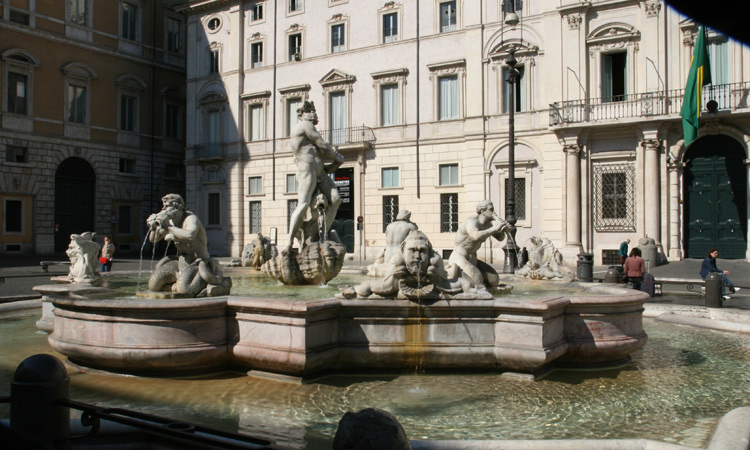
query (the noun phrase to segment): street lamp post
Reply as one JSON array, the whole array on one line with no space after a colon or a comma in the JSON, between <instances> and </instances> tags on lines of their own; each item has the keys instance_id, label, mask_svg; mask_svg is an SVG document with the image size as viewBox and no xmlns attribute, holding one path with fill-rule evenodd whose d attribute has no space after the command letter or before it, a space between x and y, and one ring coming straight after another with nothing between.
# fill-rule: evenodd
<instances>
[{"instance_id":1,"label":"street lamp post","mask_svg":"<svg viewBox=\"0 0 750 450\"><path fill-rule=\"evenodd\" d=\"M518 260L517 255L518 249L515 242L515 238L516 230L515 225L517 221L515 207L515 132L514 128L515 96L516 84L518 80L519 72L515 67L517 62L514 56L516 49L512 47L509 51L509 57L507 61L509 68L507 81L510 85L508 98L509 112L509 137L508 166L508 186L505 193L505 211L506 215L505 220L512 226L504 248L505 254L503 273L513 273L518 265Z\"/></svg>"}]
</instances>

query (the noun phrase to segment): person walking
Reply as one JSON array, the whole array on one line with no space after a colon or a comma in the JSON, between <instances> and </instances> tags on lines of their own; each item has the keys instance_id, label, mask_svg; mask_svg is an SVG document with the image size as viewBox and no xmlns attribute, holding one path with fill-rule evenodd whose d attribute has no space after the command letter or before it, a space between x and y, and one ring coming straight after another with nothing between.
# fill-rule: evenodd
<instances>
[{"instance_id":1,"label":"person walking","mask_svg":"<svg viewBox=\"0 0 750 450\"><path fill-rule=\"evenodd\" d=\"M631 239L627 239L621 243L618 254L620 260L620 264L623 265L625 261L628 256L628 251L630 240Z\"/></svg>"},{"instance_id":2,"label":"person walking","mask_svg":"<svg viewBox=\"0 0 750 450\"><path fill-rule=\"evenodd\" d=\"M642 251L638 248L633 248L630 253L630 256L624 261L624 272L628 278L628 281L633 284L633 289L639 290L645 271L644 261L642 257Z\"/></svg>"},{"instance_id":3,"label":"person walking","mask_svg":"<svg viewBox=\"0 0 750 450\"><path fill-rule=\"evenodd\" d=\"M104 244L102 247L100 260L101 266L101 272L110 272L112 265L112 260L115 249L115 246L112 242L111 236L108 235L104 237Z\"/></svg>"},{"instance_id":4,"label":"person walking","mask_svg":"<svg viewBox=\"0 0 750 450\"><path fill-rule=\"evenodd\" d=\"M729 288L729 294L733 294L739 291L741 289L734 286L727 276L730 272L727 270L722 270L717 267L716 260L718 256L718 250L715 248L711 248L708 253L702 264L700 274L701 278L704 280L709 273L714 272L721 274L722 278L722 298L727 301L730 297L727 293L727 288Z\"/></svg>"}]
</instances>

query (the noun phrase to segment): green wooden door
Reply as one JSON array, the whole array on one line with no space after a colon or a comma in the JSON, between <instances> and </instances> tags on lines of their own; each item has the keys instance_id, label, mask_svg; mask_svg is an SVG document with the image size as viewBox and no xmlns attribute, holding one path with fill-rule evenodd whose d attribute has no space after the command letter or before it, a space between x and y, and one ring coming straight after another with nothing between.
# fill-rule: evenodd
<instances>
[{"instance_id":1,"label":"green wooden door","mask_svg":"<svg viewBox=\"0 0 750 450\"><path fill-rule=\"evenodd\" d=\"M687 155L688 159L685 168L685 230L686 256L693 258L704 258L710 248L717 248L722 258L745 258L747 246L747 206L746 169L743 160L744 154L734 141L724 136L712 136L701 140L695 145L702 144L695 149L691 148Z\"/></svg>"}]
</instances>

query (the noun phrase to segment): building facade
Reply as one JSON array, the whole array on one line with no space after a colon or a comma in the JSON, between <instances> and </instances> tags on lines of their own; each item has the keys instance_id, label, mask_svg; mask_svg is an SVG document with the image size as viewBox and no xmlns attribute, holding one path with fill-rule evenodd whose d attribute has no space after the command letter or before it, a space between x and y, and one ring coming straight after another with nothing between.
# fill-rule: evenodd
<instances>
[{"instance_id":1,"label":"building facade","mask_svg":"<svg viewBox=\"0 0 750 450\"><path fill-rule=\"evenodd\" d=\"M405 208L438 250L448 255L458 226L483 198L491 199L502 217L511 166L514 174L518 245L523 247L534 234L550 238L571 264L580 252L592 252L595 264L610 263L623 239L653 238L664 260L704 257L709 247L719 247L723 257L748 259L748 169L750 54L746 46L711 31L709 37L713 84L705 88L705 99L717 102L701 118L700 138L685 149L679 114L698 24L655 0L612 0L585 2L541 0L413 0L369 2L350 0L204 0L187 2L178 8L187 18L188 50L186 179L188 204L207 219L211 250L237 256L259 231L283 243L287 237L289 217L297 203L294 163L287 138L301 101L314 100L321 120L318 129L347 159L334 176L345 198L335 226L354 256L373 260L385 246L385 227ZM489 262L503 261L502 243L488 241L479 256ZM509 109L514 108L515 140L513 165L509 160ZM519 81L508 84L508 58L512 52L518 62ZM513 11L521 20L508 20Z\"/></svg>"},{"instance_id":2,"label":"building facade","mask_svg":"<svg viewBox=\"0 0 750 450\"><path fill-rule=\"evenodd\" d=\"M120 253L137 252L144 238L145 215L161 208L160 197L169 192L184 193L185 35L185 18L171 7L173 1L125 0L69 0L63 1L3 0L0 5L0 54L2 105L0 112L0 219L3 225L0 235L0 254L64 252L72 234L88 231L112 235Z\"/></svg>"}]
</instances>

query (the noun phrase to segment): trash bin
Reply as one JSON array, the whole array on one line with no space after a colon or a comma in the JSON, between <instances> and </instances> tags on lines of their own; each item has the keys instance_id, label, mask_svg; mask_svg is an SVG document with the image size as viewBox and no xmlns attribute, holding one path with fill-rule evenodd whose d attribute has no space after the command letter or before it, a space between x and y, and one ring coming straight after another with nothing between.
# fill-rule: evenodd
<instances>
[{"instance_id":1,"label":"trash bin","mask_svg":"<svg viewBox=\"0 0 750 450\"><path fill-rule=\"evenodd\" d=\"M577 276L580 281L585 282L593 282L593 254L589 253L578 253L577 268Z\"/></svg>"}]
</instances>

